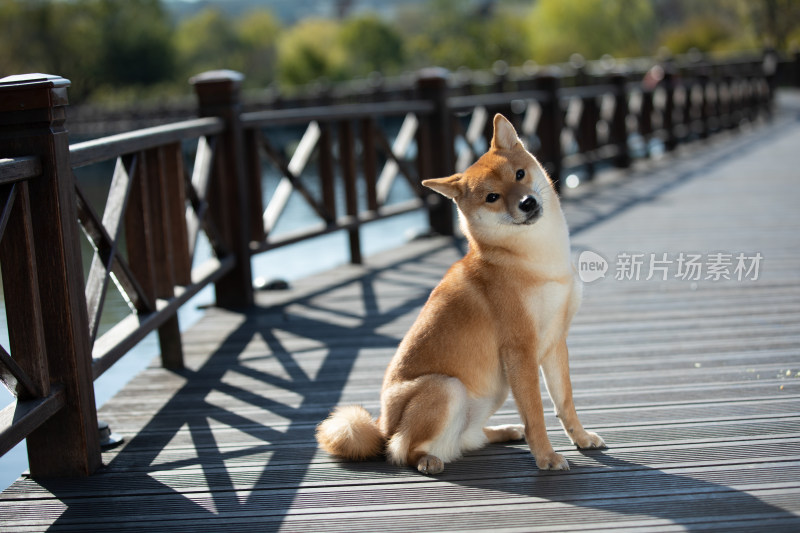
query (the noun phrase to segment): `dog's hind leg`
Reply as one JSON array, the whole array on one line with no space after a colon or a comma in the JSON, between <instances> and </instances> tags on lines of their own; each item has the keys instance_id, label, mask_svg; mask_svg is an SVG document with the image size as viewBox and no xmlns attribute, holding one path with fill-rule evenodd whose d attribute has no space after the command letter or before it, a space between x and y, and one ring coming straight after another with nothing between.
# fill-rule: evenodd
<instances>
[{"instance_id":1,"label":"dog's hind leg","mask_svg":"<svg viewBox=\"0 0 800 533\"><path fill-rule=\"evenodd\" d=\"M559 419L569 439L579 448L602 448L606 446L602 438L595 433L586 431L578 418L574 404L568 364L568 351L565 339L559 345L555 352L544 358L541 365L547 390L555 407L556 415Z\"/></svg>"},{"instance_id":2,"label":"dog's hind leg","mask_svg":"<svg viewBox=\"0 0 800 533\"><path fill-rule=\"evenodd\" d=\"M431 375L420 378L405 405L398 427L388 442L387 451L390 460L397 464L407 464L426 474L437 474L443 472L444 464L460 457L462 450L462 435L467 424L468 398L466 388L458 379L441 375Z\"/></svg>"}]
</instances>

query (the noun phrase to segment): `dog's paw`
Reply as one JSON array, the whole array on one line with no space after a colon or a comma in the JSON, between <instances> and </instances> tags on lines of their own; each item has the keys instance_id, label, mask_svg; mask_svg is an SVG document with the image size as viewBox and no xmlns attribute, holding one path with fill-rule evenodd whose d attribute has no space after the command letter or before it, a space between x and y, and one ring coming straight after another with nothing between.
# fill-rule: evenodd
<instances>
[{"instance_id":1,"label":"dog's paw","mask_svg":"<svg viewBox=\"0 0 800 533\"><path fill-rule=\"evenodd\" d=\"M524 425L518 424L514 424L503 427L507 433L508 440L525 440L525 430Z\"/></svg>"},{"instance_id":2,"label":"dog's paw","mask_svg":"<svg viewBox=\"0 0 800 533\"><path fill-rule=\"evenodd\" d=\"M508 425L490 426L483 429L490 443L498 443L525 439L524 426L520 424L506 424Z\"/></svg>"},{"instance_id":3,"label":"dog's paw","mask_svg":"<svg viewBox=\"0 0 800 533\"><path fill-rule=\"evenodd\" d=\"M444 464L442 460L435 456L431 455L425 455L418 460L417 467L418 471L427 475L433 475L440 474L444 469Z\"/></svg>"},{"instance_id":4,"label":"dog's paw","mask_svg":"<svg viewBox=\"0 0 800 533\"><path fill-rule=\"evenodd\" d=\"M547 454L543 454L542 457L536 457L536 464L539 469L544 470L569 470L569 465L566 459L561 455L555 452L552 452Z\"/></svg>"},{"instance_id":5,"label":"dog's paw","mask_svg":"<svg viewBox=\"0 0 800 533\"><path fill-rule=\"evenodd\" d=\"M584 434L579 437L574 438L573 442L579 449L592 449L605 448L607 447L604 441L600 436L593 432L584 431Z\"/></svg>"}]
</instances>

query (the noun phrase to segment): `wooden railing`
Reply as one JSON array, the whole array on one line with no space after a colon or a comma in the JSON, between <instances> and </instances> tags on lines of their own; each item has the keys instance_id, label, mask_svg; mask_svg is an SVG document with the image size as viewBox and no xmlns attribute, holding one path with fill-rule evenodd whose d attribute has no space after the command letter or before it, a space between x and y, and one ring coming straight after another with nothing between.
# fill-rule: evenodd
<instances>
[{"instance_id":1,"label":"wooden railing","mask_svg":"<svg viewBox=\"0 0 800 533\"><path fill-rule=\"evenodd\" d=\"M158 332L163 366L176 369L184 365L177 310L204 287L214 284L217 306L242 309L253 304L252 255L335 231L348 233L351 262L361 263L360 226L373 221L417 209L426 209L433 232L454 234L452 204L422 190L420 177L444 176L467 167L489 144L492 114L500 111L510 118L559 186L565 173L580 170L590 178L600 164L624 167L659 143L667 152L683 141L701 138L770 113L774 83L758 59L721 64L669 65L596 76L579 69L567 76L552 71L515 79L502 76L489 85L457 85L446 71L424 70L405 99L372 97L370 102L242 112L241 74L229 71L208 72L193 78L200 118L69 145L65 123L68 81L55 76L31 75L0 79L0 253L10 349L0 348L0 378L17 399L0 412L0 454L27 437L31 475L40 477L89 475L101 464L93 381L150 332ZM77 168L109 161L114 163L107 200L101 211L91 203L74 175ZM291 195L297 193L317 222L289 232L275 231ZM130 305L131 315L100 334L100 317L112 282ZM86 274L81 263L81 232L95 249ZM406 181L408 193L402 202L389 199L396 180ZM210 244L211 256L200 262L196 246L201 232ZM265 174L278 179L267 199L262 188Z\"/></svg>"}]
</instances>

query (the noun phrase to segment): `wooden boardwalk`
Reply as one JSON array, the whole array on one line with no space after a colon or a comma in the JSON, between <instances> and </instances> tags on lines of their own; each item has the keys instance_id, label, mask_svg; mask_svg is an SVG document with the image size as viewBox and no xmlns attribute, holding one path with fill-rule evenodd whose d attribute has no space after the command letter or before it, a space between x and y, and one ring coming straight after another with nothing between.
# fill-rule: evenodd
<instances>
[{"instance_id":1,"label":"wooden boardwalk","mask_svg":"<svg viewBox=\"0 0 800 533\"><path fill-rule=\"evenodd\" d=\"M153 364L99 411L101 417L126 438L126 445L103 454L106 467L88 479L35 482L24 477L0 495L0 531L314 531L538 531L638 529L643 530L800 531L800 209L800 106L787 106L770 125L691 147L621 178L608 177L565 202L576 250L591 249L610 262L606 278L586 285L584 302L569 339L576 404L585 426L599 432L610 446L608 450L581 452L568 445L547 402L550 439L572 464L570 472L538 472L524 443L492 445L446 467L445 474L432 478L379 461L341 463L316 450L313 428L336 403L359 402L376 414L382 371L427 296L447 267L463 253L460 243L444 239L423 240L369 259L364 267L348 266L296 283L290 291L259 294L258 306L245 314L212 310L184 336L188 368L177 373ZM680 254L701 254L701 280L678 279ZM706 280L718 253L732 254L728 280ZM757 280L753 270L737 280L736 256L754 257L761 253ZM511 399L493 418L499 424L519 420ZM622 268L628 256L642 259L641 273Z\"/></svg>"}]
</instances>

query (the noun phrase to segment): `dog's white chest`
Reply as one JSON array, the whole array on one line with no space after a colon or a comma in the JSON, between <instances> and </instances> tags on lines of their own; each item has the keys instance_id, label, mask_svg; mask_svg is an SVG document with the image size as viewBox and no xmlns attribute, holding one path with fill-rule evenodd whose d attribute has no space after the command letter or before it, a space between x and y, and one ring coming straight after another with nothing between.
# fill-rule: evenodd
<instances>
[{"instance_id":1,"label":"dog's white chest","mask_svg":"<svg viewBox=\"0 0 800 533\"><path fill-rule=\"evenodd\" d=\"M537 287L530 292L527 302L529 315L534 325L537 339L537 350L548 350L566 334L576 302L573 301L576 296L572 283L549 282Z\"/></svg>"}]
</instances>

